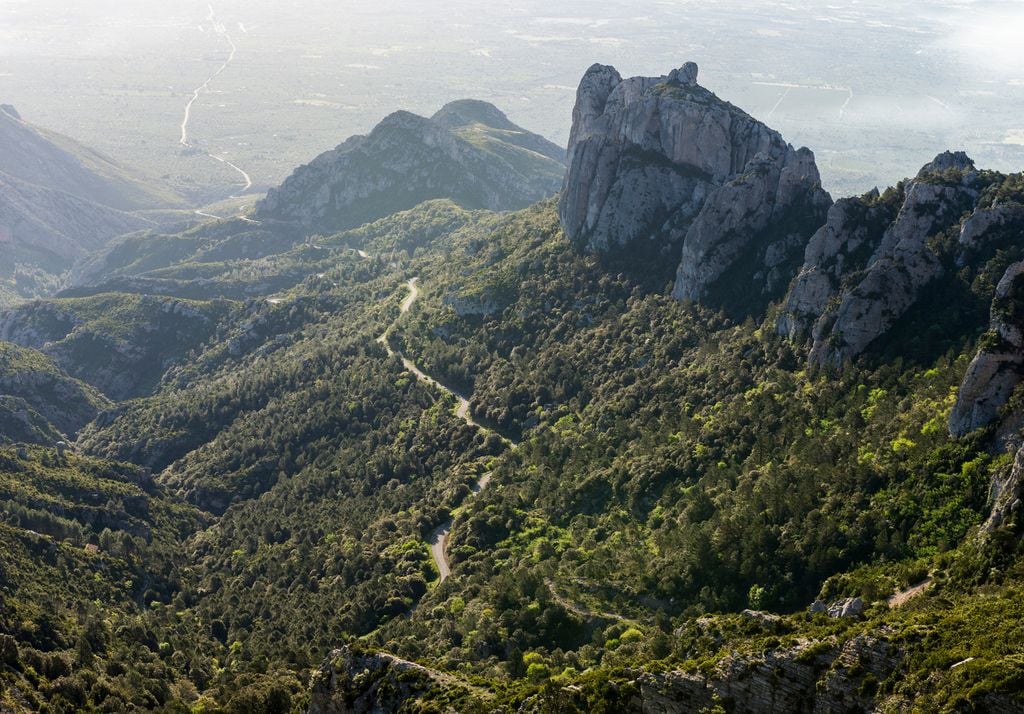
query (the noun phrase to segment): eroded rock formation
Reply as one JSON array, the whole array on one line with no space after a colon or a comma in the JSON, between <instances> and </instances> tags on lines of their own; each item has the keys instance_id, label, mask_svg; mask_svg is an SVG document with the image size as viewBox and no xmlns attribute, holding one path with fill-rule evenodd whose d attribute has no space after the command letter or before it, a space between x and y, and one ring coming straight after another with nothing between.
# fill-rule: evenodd
<instances>
[{"instance_id":1,"label":"eroded rock formation","mask_svg":"<svg viewBox=\"0 0 1024 714\"><path fill-rule=\"evenodd\" d=\"M596 64L586 72L578 88L568 155L569 165L558 210L567 237L581 249L602 254L621 250L660 254L679 263L673 294L679 299L706 300L720 278L741 263L747 270L734 278L748 293L753 279L756 293L764 293L789 283L794 253L798 255L810 234L822 223L831 199L822 189L813 154L807 149L794 150L777 132L697 84L697 65L689 63L665 76L622 78L614 68Z\"/></svg>"}]
</instances>

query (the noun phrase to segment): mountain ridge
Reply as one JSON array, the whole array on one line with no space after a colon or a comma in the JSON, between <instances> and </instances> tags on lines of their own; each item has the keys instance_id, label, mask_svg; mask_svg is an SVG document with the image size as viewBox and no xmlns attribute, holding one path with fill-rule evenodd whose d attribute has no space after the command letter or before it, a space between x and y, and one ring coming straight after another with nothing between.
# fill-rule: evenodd
<instances>
[{"instance_id":1,"label":"mountain ridge","mask_svg":"<svg viewBox=\"0 0 1024 714\"><path fill-rule=\"evenodd\" d=\"M295 171L280 187L273 189L256 206L255 217L298 222L310 230L328 233L356 227L431 199L448 198L468 209L506 210L520 208L555 192L564 167L556 157L559 151L551 143L512 124L497 108L478 101L449 104L431 119L400 110L385 117L367 136L355 136Z\"/></svg>"}]
</instances>

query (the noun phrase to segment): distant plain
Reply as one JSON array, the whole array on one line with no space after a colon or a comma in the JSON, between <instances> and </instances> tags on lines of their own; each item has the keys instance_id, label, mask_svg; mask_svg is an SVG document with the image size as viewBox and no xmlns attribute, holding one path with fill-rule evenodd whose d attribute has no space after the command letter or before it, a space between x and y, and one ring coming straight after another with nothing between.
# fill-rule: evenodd
<instances>
[{"instance_id":1,"label":"distant plain","mask_svg":"<svg viewBox=\"0 0 1024 714\"><path fill-rule=\"evenodd\" d=\"M165 180L201 205L243 192L245 182L240 172L207 154L232 162L252 179L252 196L281 181L294 168L355 133L367 132L386 113L401 108L429 115L446 101L467 96L492 101L519 124L565 144L577 79L594 61L615 65L624 75L653 74L691 59L701 65L701 83L781 131L791 143L814 148L826 188L840 196L894 183L942 149L966 149L981 167L1018 171L1024 163L1024 121L1015 110L1024 98L1024 52L1017 38L1024 29L1024 10L1019 3L985 0L790 2L663 0L589 2L524 0L483 6L469 0L364 2L315 0L294 4L224 0L213 2L0 0L0 102L14 104L26 120L59 131ZM196 89L212 78L195 100L188 125L189 148L180 143L184 108Z\"/></svg>"}]
</instances>

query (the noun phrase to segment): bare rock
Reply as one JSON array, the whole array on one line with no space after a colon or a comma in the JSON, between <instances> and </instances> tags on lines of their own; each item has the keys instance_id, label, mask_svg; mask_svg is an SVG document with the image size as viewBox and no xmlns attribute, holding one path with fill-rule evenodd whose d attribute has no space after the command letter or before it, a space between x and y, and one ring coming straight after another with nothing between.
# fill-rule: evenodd
<instances>
[{"instance_id":1,"label":"bare rock","mask_svg":"<svg viewBox=\"0 0 1024 714\"><path fill-rule=\"evenodd\" d=\"M942 173L953 170L958 171L969 171L975 168L973 160L963 151L945 151L936 156L933 160L922 167L918 174L917 178L924 178L930 175L935 174Z\"/></svg>"},{"instance_id":2,"label":"bare rock","mask_svg":"<svg viewBox=\"0 0 1024 714\"><path fill-rule=\"evenodd\" d=\"M812 152L794 149L776 132L697 84L697 66L690 62L666 76L622 78L614 68L594 64L579 83L568 152L569 165L558 209L567 238L583 250L598 253L639 250L672 257L682 252L674 293L677 299L705 299L712 285L740 260L753 254L751 275L762 289L773 282L789 283L787 252L801 246L822 221L831 199L823 192ZM773 224L781 225L795 206L811 210L813 227L798 226L795 239L781 230L766 238ZM774 259L774 265L764 266L765 257Z\"/></svg>"},{"instance_id":3,"label":"bare rock","mask_svg":"<svg viewBox=\"0 0 1024 714\"><path fill-rule=\"evenodd\" d=\"M874 710L873 689L864 686L866 681L883 681L902 664L902 652L887 640L888 632L859 635L844 643L830 640L806 641L796 646L757 654L733 654L724 658L709 672L671 672L642 675L639 680L641 710L646 714L679 714L710 709L716 703L724 703L729 711L757 713L791 712L822 713Z\"/></svg>"},{"instance_id":4,"label":"bare rock","mask_svg":"<svg viewBox=\"0 0 1024 714\"><path fill-rule=\"evenodd\" d=\"M908 184L904 201L896 218L886 230L865 271L851 275L852 283L845 286L834 307L826 310L815 322L812 332L813 344L809 355L812 365L838 367L860 354L876 339L887 332L917 300L921 289L943 273L941 262L928 243L928 239L959 221L965 205L971 205L976 198L976 191L960 183L934 183L918 179ZM945 165L947 161L940 157L932 164Z\"/></svg>"},{"instance_id":5,"label":"bare rock","mask_svg":"<svg viewBox=\"0 0 1024 714\"><path fill-rule=\"evenodd\" d=\"M461 101L448 104L431 119L403 111L386 116L367 136L355 136L297 169L282 185L272 190L256 206L256 217L298 224L308 230L326 233L352 228L435 199L449 199L466 208L501 211L522 208L557 192L564 173L564 152L550 142L511 123L496 107L479 101Z\"/></svg>"},{"instance_id":6,"label":"bare rock","mask_svg":"<svg viewBox=\"0 0 1024 714\"><path fill-rule=\"evenodd\" d=\"M949 433L959 437L991 422L1006 403L1024 374L1024 316L1019 308L1024 297L1024 260L1009 266L997 285L991 309L990 331L982 338L982 345L969 366L959 389L956 403L949 417Z\"/></svg>"},{"instance_id":7,"label":"bare rock","mask_svg":"<svg viewBox=\"0 0 1024 714\"><path fill-rule=\"evenodd\" d=\"M777 333L795 341L803 340L810 336L812 327L825 311L829 301L839 294L845 276L864 269L870 257L880 244L885 230L895 217L895 212L889 204L879 202L878 190L861 197L839 199L829 210L825 223L811 238L806 247L802 268L791 285L776 324Z\"/></svg>"},{"instance_id":8,"label":"bare rock","mask_svg":"<svg viewBox=\"0 0 1024 714\"><path fill-rule=\"evenodd\" d=\"M835 618L855 617L861 614L864 608L863 600L859 597L854 597L834 602L828 608L828 616Z\"/></svg>"},{"instance_id":9,"label":"bare rock","mask_svg":"<svg viewBox=\"0 0 1024 714\"><path fill-rule=\"evenodd\" d=\"M1021 504L1021 498L1024 493L1024 445L1016 453L1012 466L999 472L994 475L990 485L990 497L991 509L988 517L982 527L981 532L987 534L1006 524L1011 515L1019 512Z\"/></svg>"},{"instance_id":10,"label":"bare rock","mask_svg":"<svg viewBox=\"0 0 1024 714\"><path fill-rule=\"evenodd\" d=\"M789 146L781 157L758 155L747 165L745 173L712 193L686 233L682 247L682 258L677 273L673 294L678 300L702 300L715 282L743 257L753 251L760 251L755 262L764 269L770 269L785 262L784 258L774 254L777 250L775 244L754 245L756 236L765 232L773 224L783 223L796 207L810 217L810 225L817 226L824 219L830 200L820 189L820 177L811 151L807 149L794 150ZM804 226L802 234L792 247L802 249L806 238L813 230Z\"/></svg>"},{"instance_id":11,"label":"bare rock","mask_svg":"<svg viewBox=\"0 0 1024 714\"><path fill-rule=\"evenodd\" d=\"M1024 220L1024 207L1016 203L975 210L963 223L958 240L961 250L967 251L979 248L994 231L1007 225ZM959 263L964 264L963 257Z\"/></svg>"}]
</instances>

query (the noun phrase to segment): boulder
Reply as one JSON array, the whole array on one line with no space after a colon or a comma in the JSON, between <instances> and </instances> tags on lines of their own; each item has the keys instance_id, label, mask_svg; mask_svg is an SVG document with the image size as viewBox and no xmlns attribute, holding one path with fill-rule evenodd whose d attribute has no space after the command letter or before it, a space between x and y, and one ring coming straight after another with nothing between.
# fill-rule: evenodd
<instances>
[{"instance_id":1,"label":"boulder","mask_svg":"<svg viewBox=\"0 0 1024 714\"><path fill-rule=\"evenodd\" d=\"M830 617L835 618L840 618L855 617L861 614L864 608L863 601L859 596L837 601L830 605L827 612Z\"/></svg>"}]
</instances>

